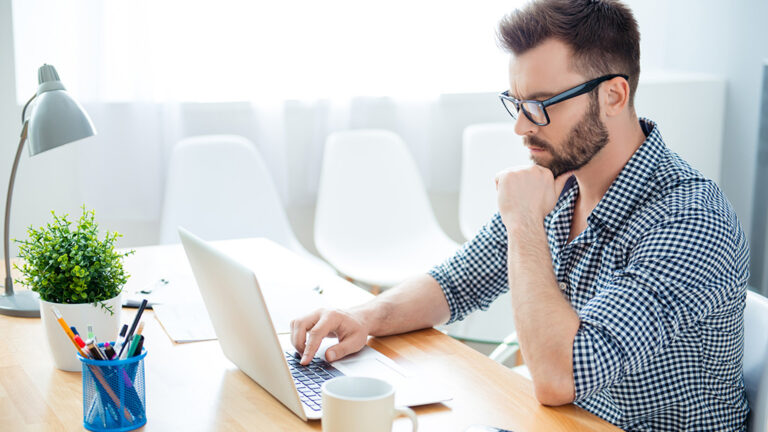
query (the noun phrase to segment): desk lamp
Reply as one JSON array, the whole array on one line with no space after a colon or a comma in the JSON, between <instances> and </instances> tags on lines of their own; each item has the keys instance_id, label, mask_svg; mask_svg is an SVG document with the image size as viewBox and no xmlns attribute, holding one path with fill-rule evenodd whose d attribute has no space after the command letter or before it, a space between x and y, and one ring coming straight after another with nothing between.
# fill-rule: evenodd
<instances>
[{"instance_id":1,"label":"desk lamp","mask_svg":"<svg viewBox=\"0 0 768 432\"><path fill-rule=\"evenodd\" d=\"M45 64L38 69L39 86L37 92L25 105L22 114L22 130L19 144L12 167L8 188L5 210L4 237L5 291L0 297L0 314L21 317L40 317L38 294L32 291L21 291L14 294L9 253L9 225L11 201L16 172L24 142L28 139L30 157L71 142L95 135L96 131L90 119L80 104L71 97L61 82L55 68L51 65ZM29 118L25 117L27 109L33 101Z\"/></svg>"}]
</instances>

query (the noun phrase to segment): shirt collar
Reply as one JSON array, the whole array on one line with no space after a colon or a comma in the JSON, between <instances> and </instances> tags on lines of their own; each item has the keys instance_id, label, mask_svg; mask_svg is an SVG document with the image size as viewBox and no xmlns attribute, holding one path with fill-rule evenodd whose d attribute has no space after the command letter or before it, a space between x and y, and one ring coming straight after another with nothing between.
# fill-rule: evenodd
<instances>
[{"instance_id":1,"label":"shirt collar","mask_svg":"<svg viewBox=\"0 0 768 432\"><path fill-rule=\"evenodd\" d=\"M636 151L624 167L586 221L591 225L605 226L614 231L618 230L635 210L654 189L651 184L653 180L656 169L666 150L661 134L657 125L649 119L641 118L640 123L645 125L644 130L650 130L644 142Z\"/></svg>"}]
</instances>

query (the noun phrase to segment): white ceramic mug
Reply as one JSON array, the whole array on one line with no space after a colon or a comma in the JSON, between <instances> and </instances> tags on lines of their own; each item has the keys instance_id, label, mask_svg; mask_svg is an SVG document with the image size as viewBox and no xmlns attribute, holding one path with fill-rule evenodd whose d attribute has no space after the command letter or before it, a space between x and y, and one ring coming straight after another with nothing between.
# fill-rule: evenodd
<instances>
[{"instance_id":1,"label":"white ceramic mug","mask_svg":"<svg viewBox=\"0 0 768 432\"><path fill-rule=\"evenodd\" d=\"M394 407L394 387L386 381L377 378L348 376L342 376L331 379L322 385L322 431L327 432L391 432L393 420L400 415L408 416L412 423L412 431L417 432L418 424L415 412L407 407Z\"/></svg>"}]
</instances>

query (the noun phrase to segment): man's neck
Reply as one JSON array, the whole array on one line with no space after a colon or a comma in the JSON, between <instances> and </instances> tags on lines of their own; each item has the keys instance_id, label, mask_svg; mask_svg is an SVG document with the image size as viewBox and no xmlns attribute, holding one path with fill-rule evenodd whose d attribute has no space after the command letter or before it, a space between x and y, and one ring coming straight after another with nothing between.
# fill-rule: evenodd
<instances>
[{"instance_id":1,"label":"man's neck","mask_svg":"<svg viewBox=\"0 0 768 432\"><path fill-rule=\"evenodd\" d=\"M577 210L589 214L597 205L626 164L635 152L642 144L646 138L637 117L633 116L612 127L609 127L609 141L603 149L586 165L575 172L579 187L579 194L577 204Z\"/></svg>"}]
</instances>

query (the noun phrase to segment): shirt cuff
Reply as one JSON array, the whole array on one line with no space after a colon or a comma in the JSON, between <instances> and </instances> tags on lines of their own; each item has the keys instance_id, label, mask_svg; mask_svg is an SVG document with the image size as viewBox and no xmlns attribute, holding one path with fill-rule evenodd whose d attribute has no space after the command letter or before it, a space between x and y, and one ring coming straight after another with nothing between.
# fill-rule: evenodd
<instances>
[{"instance_id":1,"label":"shirt cuff","mask_svg":"<svg viewBox=\"0 0 768 432\"><path fill-rule=\"evenodd\" d=\"M451 286L449 278L445 274L443 270L441 269L442 265L435 265L428 273L431 277L435 279L440 286L447 301L450 313L449 321L445 324L449 324L461 319L464 316L460 316L458 312L457 302L453 293L450 287Z\"/></svg>"}]
</instances>

